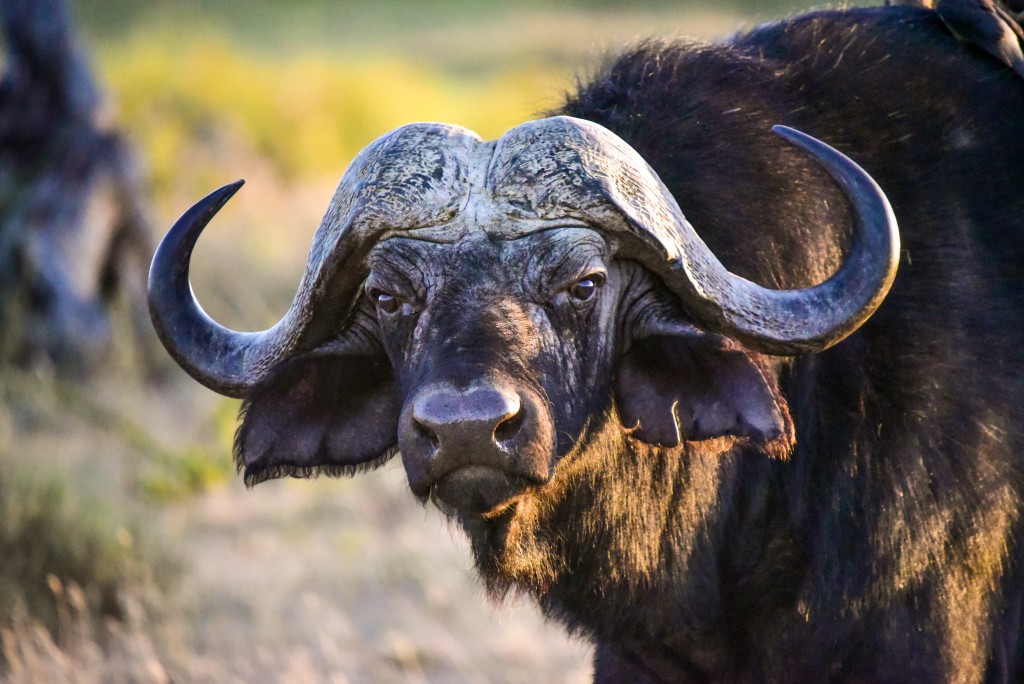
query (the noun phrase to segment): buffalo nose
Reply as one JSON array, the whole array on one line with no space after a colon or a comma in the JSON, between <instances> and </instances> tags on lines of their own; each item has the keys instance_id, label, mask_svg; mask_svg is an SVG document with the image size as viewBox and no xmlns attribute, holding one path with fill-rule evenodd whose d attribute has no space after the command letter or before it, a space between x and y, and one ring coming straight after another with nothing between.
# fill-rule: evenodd
<instances>
[{"instance_id":1,"label":"buffalo nose","mask_svg":"<svg viewBox=\"0 0 1024 684\"><path fill-rule=\"evenodd\" d=\"M491 386L476 386L466 390L442 389L421 396L413 405L412 418L417 430L436 448L493 448L493 445L501 446L516 435L523 423L524 412L521 401L517 393L503 388Z\"/></svg>"}]
</instances>

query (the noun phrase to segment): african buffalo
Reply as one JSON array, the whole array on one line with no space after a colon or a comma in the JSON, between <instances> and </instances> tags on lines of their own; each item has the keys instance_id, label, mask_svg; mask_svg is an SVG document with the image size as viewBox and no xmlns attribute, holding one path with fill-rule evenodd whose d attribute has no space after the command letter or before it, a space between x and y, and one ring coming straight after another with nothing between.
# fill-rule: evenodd
<instances>
[{"instance_id":1,"label":"african buffalo","mask_svg":"<svg viewBox=\"0 0 1024 684\"><path fill-rule=\"evenodd\" d=\"M292 306L279 323L263 333L233 333L205 317L188 288L188 257L202 229L240 184L218 189L179 219L154 257L150 288L152 318L168 350L193 377L219 393L245 398L235 455L250 485L274 477L349 474L378 465L400 451L412 491L458 521L470 538L480 575L491 593L526 592L552 618L596 643L596 682L1002 682L1022 680L1022 495L1024 467L1024 82L986 53L959 45L930 10L891 7L814 13L756 29L720 45L647 43L617 59L548 118L527 122L489 143L456 126L413 123L371 143L347 169L314 239L307 269Z\"/></svg>"}]
</instances>

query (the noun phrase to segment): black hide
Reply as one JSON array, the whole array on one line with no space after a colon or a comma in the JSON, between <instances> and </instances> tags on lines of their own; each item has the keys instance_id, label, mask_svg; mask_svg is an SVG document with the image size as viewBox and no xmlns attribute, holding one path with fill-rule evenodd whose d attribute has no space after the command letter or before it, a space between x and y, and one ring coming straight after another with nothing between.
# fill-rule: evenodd
<instances>
[{"instance_id":1,"label":"black hide","mask_svg":"<svg viewBox=\"0 0 1024 684\"><path fill-rule=\"evenodd\" d=\"M375 332L389 357L300 358L278 372L251 396L238 442L249 482L280 474L346 472L390 455L401 405L427 381L465 389L486 376L553 427L550 480L515 484L515 499L485 515L453 512L469 535L480 574L490 592L522 591L537 600L546 614L597 645L597 682L1014 682L1023 679L1021 630L1022 568L1021 524L1024 454L1024 81L983 52L960 45L929 10L894 7L815 13L756 29L719 46L648 43L613 61L555 112L595 121L620 135L654 167L696 229L730 270L766 286L795 289L823 281L841 262L852 231L847 199L812 159L769 132L775 123L804 130L846 153L872 174L892 202L904 238L901 269L888 300L862 329L825 353L791 359L756 356L678 313L659 330L645 329L631 313L634 301L667 296L637 264L617 261L595 230L576 229L592 243L590 257L531 236L534 253L482 236L477 244L433 245L417 240L382 250L370 281L404 302L391 313L379 308ZM525 275L535 251L539 262L568 265L563 277L542 287ZM607 271L608 284L589 300L576 290L592 261ZM429 439L404 457L430 490ZM478 480L492 484L501 471L471 459Z\"/></svg>"},{"instance_id":2,"label":"black hide","mask_svg":"<svg viewBox=\"0 0 1024 684\"><path fill-rule=\"evenodd\" d=\"M636 542L660 548L661 576L639 582L596 581L588 590L569 580L540 597L549 613L598 638L597 681L821 682L826 681L1021 681L1021 509L1024 403L1024 85L1012 70L954 40L931 11L895 7L815 13L757 29L719 47L651 43L618 58L558 111L593 120L620 134L652 164L703 238L730 269L760 283L793 288L818 281L834 268L849 231L841 197L817 169L766 133L771 124L784 123L826 140L864 166L888 195L901 226L903 258L894 288L877 314L848 340L821 354L784 363L776 370L797 431L789 461L770 462L749 452L707 463L690 453L685 482L717 477L710 514L678 516L673 524L689 527ZM604 562L595 557L573 567L577 578L597 572ZM632 474L611 484L621 492L645 477Z\"/></svg>"}]
</instances>

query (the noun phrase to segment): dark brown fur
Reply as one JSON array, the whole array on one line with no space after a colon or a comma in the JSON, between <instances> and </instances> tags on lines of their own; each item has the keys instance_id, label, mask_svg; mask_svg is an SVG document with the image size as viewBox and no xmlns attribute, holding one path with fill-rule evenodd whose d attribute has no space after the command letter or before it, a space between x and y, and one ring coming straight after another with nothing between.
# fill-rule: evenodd
<instances>
[{"instance_id":1,"label":"dark brown fur","mask_svg":"<svg viewBox=\"0 0 1024 684\"><path fill-rule=\"evenodd\" d=\"M546 614L597 644L595 680L646 682L1012 682L1023 678L1021 637L1024 380L1024 88L1015 74L982 54L964 52L929 12L908 7L816 13L758 29L717 47L651 43L624 55L570 97L559 112L601 123L625 139L653 165L698 231L731 270L771 287L799 287L822 281L840 264L852 227L845 197L811 159L769 133L776 122L803 130L848 153L874 176L892 201L905 241L900 274L887 302L861 330L826 353L790 359L745 358L764 375L769 400L781 403L782 435L765 444L748 436L723 436L669 448L646 445L620 423L614 378L644 310L630 301L672 308L667 296L636 263L609 269L622 300L611 327L596 329L588 316L572 318L585 360L546 350L526 311L536 303L498 280L518 271L517 252L493 246L459 257L437 247L436 258L459 267L436 277L446 306L429 310L437 337L411 346L402 322L375 327L365 303L356 318L360 330L383 340L347 364L383 363L385 353L395 373L356 376L366 397L367 453L389 455L396 397L405 397L447 362L457 366L464 349L538 388L562 432L548 483L529 488L514 504L482 517L462 516L482 578L495 596L519 590L536 598ZM345 386L323 391L338 400L322 409L307 384L326 376L313 357L296 360L250 397L237 448L251 482L272 475L348 471L357 466L318 463L315 448L291 460L249 463L249 453L269 454L260 434L328 441ZM486 350L459 337L502 306L507 314L488 332ZM729 369L738 357L696 338L684 340ZM550 382L570 366L586 386L566 393ZM320 416L314 425L293 426L293 417Z\"/></svg>"}]
</instances>

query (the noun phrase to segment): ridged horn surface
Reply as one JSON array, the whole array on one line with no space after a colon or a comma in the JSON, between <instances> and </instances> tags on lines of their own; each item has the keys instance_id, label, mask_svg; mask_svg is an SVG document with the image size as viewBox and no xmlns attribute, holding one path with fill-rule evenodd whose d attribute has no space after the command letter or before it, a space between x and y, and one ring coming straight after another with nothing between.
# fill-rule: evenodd
<instances>
[{"instance_id":1,"label":"ridged horn surface","mask_svg":"<svg viewBox=\"0 0 1024 684\"><path fill-rule=\"evenodd\" d=\"M500 138L488 178L496 198L520 212L528 206L532 215L543 218L573 217L594 225L619 241L618 256L637 259L660 276L698 320L713 329L743 341L750 348L770 354L787 355L820 351L844 338L859 327L881 303L895 278L900 241L896 221L886 197L869 175L847 157L815 138L781 125L773 128L783 139L806 150L837 181L851 203L856 223L851 250L836 274L821 284L804 289L776 290L763 287L728 271L684 217L676 201L656 173L631 146L599 124L570 117L555 117L523 124Z\"/></svg>"},{"instance_id":2,"label":"ridged horn surface","mask_svg":"<svg viewBox=\"0 0 1024 684\"><path fill-rule=\"evenodd\" d=\"M223 327L205 313L194 296L188 279L192 250L205 227L242 184L241 180L218 189L193 206L176 222L160 244L152 262L149 279L149 301L152 320L161 341L181 367L200 383L221 394L242 398L281 360L343 335L366 274L365 255L383 236L444 223L457 214L465 196L467 167L481 140L463 128L438 124L410 124L380 137L358 155L342 178L312 243L307 265L294 300L284 317L270 329L259 332L239 332Z\"/></svg>"}]
</instances>

